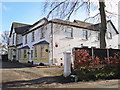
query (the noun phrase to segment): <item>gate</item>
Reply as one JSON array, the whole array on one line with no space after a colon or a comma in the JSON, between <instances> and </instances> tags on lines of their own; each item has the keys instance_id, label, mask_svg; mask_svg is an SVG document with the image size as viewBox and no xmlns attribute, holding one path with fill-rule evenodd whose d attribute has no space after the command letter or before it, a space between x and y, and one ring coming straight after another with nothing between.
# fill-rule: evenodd
<instances>
[{"instance_id":1,"label":"gate","mask_svg":"<svg viewBox=\"0 0 120 90\"><path fill-rule=\"evenodd\" d=\"M63 75L66 77L70 75L71 73L71 52L70 51L66 51L65 53L64 51L64 71Z\"/></svg>"}]
</instances>

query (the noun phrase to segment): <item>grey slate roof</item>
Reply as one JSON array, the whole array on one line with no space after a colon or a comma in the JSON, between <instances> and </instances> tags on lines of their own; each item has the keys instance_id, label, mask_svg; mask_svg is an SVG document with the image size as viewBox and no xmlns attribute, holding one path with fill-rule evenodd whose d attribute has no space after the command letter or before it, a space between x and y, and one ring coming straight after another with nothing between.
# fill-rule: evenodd
<instances>
[{"instance_id":1,"label":"grey slate roof","mask_svg":"<svg viewBox=\"0 0 120 90\"><path fill-rule=\"evenodd\" d=\"M45 41L41 41L33 45L34 47L34 45L45 44L50 44L48 42L44 40Z\"/></svg>"},{"instance_id":2,"label":"grey slate roof","mask_svg":"<svg viewBox=\"0 0 120 90\"><path fill-rule=\"evenodd\" d=\"M30 47L28 46L24 46L24 47L19 48L21 49L30 49Z\"/></svg>"},{"instance_id":3,"label":"grey slate roof","mask_svg":"<svg viewBox=\"0 0 120 90\"><path fill-rule=\"evenodd\" d=\"M27 30L27 29L31 27L31 25L25 24L14 22L13 21L10 33L10 37L11 36L13 28L15 29L15 33L20 34L21 34Z\"/></svg>"}]
</instances>

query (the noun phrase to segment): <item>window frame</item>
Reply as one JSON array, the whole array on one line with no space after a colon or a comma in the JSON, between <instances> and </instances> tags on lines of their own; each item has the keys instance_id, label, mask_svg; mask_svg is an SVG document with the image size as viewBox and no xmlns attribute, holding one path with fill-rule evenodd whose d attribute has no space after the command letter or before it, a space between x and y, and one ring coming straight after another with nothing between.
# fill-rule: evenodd
<instances>
[{"instance_id":1,"label":"window frame","mask_svg":"<svg viewBox=\"0 0 120 90\"><path fill-rule=\"evenodd\" d=\"M41 31L41 38L40 39L44 38L45 36L44 26L43 28L42 26Z\"/></svg>"},{"instance_id":2,"label":"window frame","mask_svg":"<svg viewBox=\"0 0 120 90\"><path fill-rule=\"evenodd\" d=\"M97 32L96 35L96 41L99 41L100 39L100 32Z\"/></svg>"},{"instance_id":3,"label":"window frame","mask_svg":"<svg viewBox=\"0 0 120 90\"><path fill-rule=\"evenodd\" d=\"M107 38L110 39L112 39L112 33L110 32L107 33Z\"/></svg>"},{"instance_id":4,"label":"window frame","mask_svg":"<svg viewBox=\"0 0 120 90\"><path fill-rule=\"evenodd\" d=\"M41 46L40 49L41 52L40 53L41 58L45 58L45 50L45 46ZM44 56L42 56L43 54Z\"/></svg>"},{"instance_id":5,"label":"window frame","mask_svg":"<svg viewBox=\"0 0 120 90\"><path fill-rule=\"evenodd\" d=\"M21 48L20 51L20 60L22 56L21 55Z\"/></svg>"},{"instance_id":6,"label":"window frame","mask_svg":"<svg viewBox=\"0 0 120 90\"><path fill-rule=\"evenodd\" d=\"M35 39L35 32L33 30L32 35L32 43Z\"/></svg>"},{"instance_id":7,"label":"window frame","mask_svg":"<svg viewBox=\"0 0 120 90\"><path fill-rule=\"evenodd\" d=\"M69 27L67 27L66 33L68 38L72 38L73 36L73 28ZM71 30L70 31L70 29L71 29ZM69 37L69 35L70 35L70 36Z\"/></svg>"},{"instance_id":8,"label":"window frame","mask_svg":"<svg viewBox=\"0 0 120 90\"><path fill-rule=\"evenodd\" d=\"M28 58L27 57L27 51L28 50L24 49L24 59Z\"/></svg>"},{"instance_id":9,"label":"window frame","mask_svg":"<svg viewBox=\"0 0 120 90\"><path fill-rule=\"evenodd\" d=\"M82 39L84 40L88 40L88 31L87 30L83 30L82 33Z\"/></svg>"},{"instance_id":10,"label":"window frame","mask_svg":"<svg viewBox=\"0 0 120 90\"><path fill-rule=\"evenodd\" d=\"M27 44L27 33L25 36L25 44Z\"/></svg>"},{"instance_id":11,"label":"window frame","mask_svg":"<svg viewBox=\"0 0 120 90\"><path fill-rule=\"evenodd\" d=\"M37 56L37 46L35 46L34 49L34 57L36 60Z\"/></svg>"}]
</instances>

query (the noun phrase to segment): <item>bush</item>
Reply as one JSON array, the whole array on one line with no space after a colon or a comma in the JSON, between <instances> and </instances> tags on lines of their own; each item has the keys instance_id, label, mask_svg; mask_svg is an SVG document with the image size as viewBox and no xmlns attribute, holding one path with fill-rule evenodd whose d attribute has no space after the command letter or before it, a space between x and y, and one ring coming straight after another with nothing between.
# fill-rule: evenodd
<instances>
[{"instance_id":1,"label":"bush","mask_svg":"<svg viewBox=\"0 0 120 90\"><path fill-rule=\"evenodd\" d=\"M100 60L99 57L95 56L93 57L89 55L89 51L83 49L81 50L79 49L77 50L73 53L75 57L76 60L74 60L74 69L72 73L73 75L77 75L79 80L91 80L104 79L119 78L120 78L120 70L119 72L120 66L120 52L114 54L114 57L106 58L103 59L105 60Z\"/></svg>"}]
</instances>

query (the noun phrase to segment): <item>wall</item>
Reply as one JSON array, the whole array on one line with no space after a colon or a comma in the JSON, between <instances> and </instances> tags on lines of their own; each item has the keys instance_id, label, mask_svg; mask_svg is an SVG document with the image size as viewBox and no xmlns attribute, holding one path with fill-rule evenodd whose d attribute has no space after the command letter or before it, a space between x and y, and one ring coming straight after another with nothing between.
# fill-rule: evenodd
<instances>
[{"instance_id":1,"label":"wall","mask_svg":"<svg viewBox=\"0 0 120 90\"><path fill-rule=\"evenodd\" d=\"M110 32L112 33L112 39L108 39L106 36L107 49L108 48L118 49L118 34L116 34L115 30L113 28L110 23L110 21L107 25L107 33Z\"/></svg>"},{"instance_id":2,"label":"wall","mask_svg":"<svg viewBox=\"0 0 120 90\"><path fill-rule=\"evenodd\" d=\"M54 41L53 39L54 45L53 43L54 49L54 58L57 58L59 63L57 64L60 65L61 63L65 63L63 62L64 60L64 52L67 51L71 51L73 47L81 47L81 44L83 44L83 46L94 47L100 48L98 47L100 47L99 42L100 41L96 41L96 33L99 33L95 31L86 30L88 31L88 40L83 40L82 35L82 31L86 29L79 28L73 27L72 26L73 30L73 39L66 38L67 35L66 30L68 26L64 26L56 24L54 24ZM59 44L58 45L58 47L55 47L55 43ZM62 61L61 59L62 57Z\"/></svg>"},{"instance_id":3,"label":"wall","mask_svg":"<svg viewBox=\"0 0 120 90\"><path fill-rule=\"evenodd\" d=\"M19 55L20 57L20 51L21 50L21 58L19 57L19 62L26 63L28 63L29 59L29 55L28 53L26 58L24 58L24 50L26 50L26 52L29 52L29 49L24 49L20 49L19 51Z\"/></svg>"},{"instance_id":4,"label":"wall","mask_svg":"<svg viewBox=\"0 0 120 90\"><path fill-rule=\"evenodd\" d=\"M32 32L28 33L27 36L27 41L28 41L26 45L25 42L25 34L23 37L23 46L29 45L28 46L30 47L30 51L33 50L33 45L41 41L45 40L49 43L51 43L51 24L47 24L44 29L45 31L45 37L43 38L41 38L41 33L42 27L39 28L34 31L35 40L33 42L32 39ZM51 56L51 44L49 44L49 52L50 50L49 56ZM29 59L31 62L32 60L31 55L30 54ZM49 60L49 64L52 63L50 62L52 57L50 57ZM38 62L36 61L35 61L36 63Z\"/></svg>"},{"instance_id":5,"label":"wall","mask_svg":"<svg viewBox=\"0 0 120 90\"><path fill-rule=\"evenodd\" d=\"M83 46L88 46L89 48L93 47L100 48L100 41L98 40L96 40L96 34L99 32L97 31L86 30L88 31L88 40L83 40L82 35L82 31L87 29L78 28L74 27L72 27L73 29L73 39L67 38L66 37L67 35L66 30L68 26L57 24L54 24L54 32L53 30L54 34L53 36L54 40L53 38L54 55L54 59L57 59L58 60L58 64L59 66L62 62L64 65L64 52L67 51L71 51L73 47L81 47L81 44L83 44ZM110 44L112 48L119 48L117 47L118 43L118 35L116 35L116 33L113 28L112 28L110 24L108 24L108 29L111 30L113 36L112 39L108 39L106 40L107 44L107 48ZM58 45L58 47L55 47L55 43L59 44Z\"/></svg>"},{"instance_id":6,"label":"wall","mask_svg":"<svg viewBox=\"0 0 120 90\"><path fill-rule=\"evenodd\" d=\"M33 48L33 62L40 63L38 62L45 63L49 63L49 52L45 52L45 58L42 58L41 55L41 46L44 46L46 50L47 49L50 47L47 45L41 44L43 45L37 45L36 44ZM36 45L37 50L37 58L35 58L35 47Z\"/></svg>"}]
</instances>

